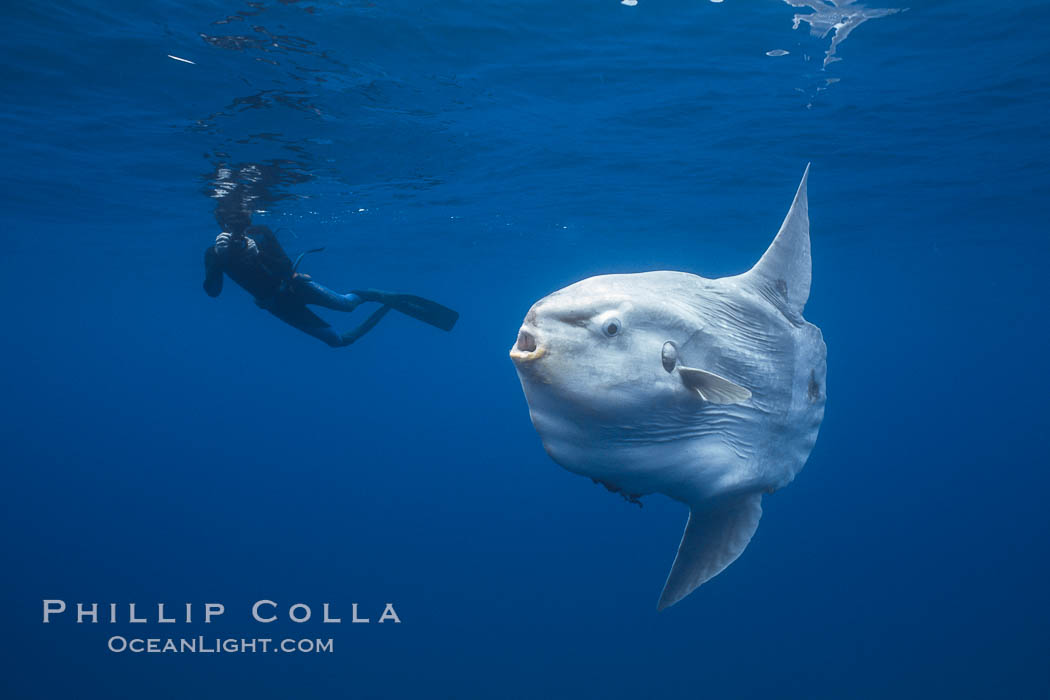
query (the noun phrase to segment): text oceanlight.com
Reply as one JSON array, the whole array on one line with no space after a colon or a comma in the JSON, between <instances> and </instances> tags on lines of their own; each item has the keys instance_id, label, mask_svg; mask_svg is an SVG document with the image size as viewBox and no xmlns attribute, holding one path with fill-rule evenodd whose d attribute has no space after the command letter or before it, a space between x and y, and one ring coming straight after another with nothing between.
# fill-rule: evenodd
<instances>
[{"instance_id":1,"label":"text oceanlight.com","mask_svg":"<svg viewBox=\"0 0 1050 700\"><path fill-rule=\"evenodd\" d=\"M153 653L258 653L273 652L296 653L331 653L335 650L333 638L319 639L289 639L275 640L271 638L206 638L202 636L191 638L167 639L155 638L128 638L117 635L109 638L107 647L110 652Z\"/></svg>"}]
</instances>

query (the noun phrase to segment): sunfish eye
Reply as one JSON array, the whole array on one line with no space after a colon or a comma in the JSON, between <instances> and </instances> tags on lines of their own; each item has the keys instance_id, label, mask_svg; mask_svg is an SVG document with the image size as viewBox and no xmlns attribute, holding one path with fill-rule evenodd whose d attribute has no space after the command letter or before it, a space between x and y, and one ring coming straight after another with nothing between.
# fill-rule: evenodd
<instances>
[{"instance_id":1,"label":"sunfish eye","mask_svg":"<svg viewBox=\"0 0 1050 700\"><path fill-rule=\"evenodd\" d=\"M677 349L675 345L672 341L668 341L663 344L661 355L662 364L665 370L669 373L675 369L677 362Z\"/></svg>"},{"instance_id":2,"label":"sunfish eye","mask_svg":"<svg viewBox=\"0 0 1050 700\"><path fill-rule=\"evenodd\" d=\"M603 331L608 337L612 337L618 334L621 329L621 322L617 319L613 318L606 321L603 327Z\"/></svg>"}]
</instances>

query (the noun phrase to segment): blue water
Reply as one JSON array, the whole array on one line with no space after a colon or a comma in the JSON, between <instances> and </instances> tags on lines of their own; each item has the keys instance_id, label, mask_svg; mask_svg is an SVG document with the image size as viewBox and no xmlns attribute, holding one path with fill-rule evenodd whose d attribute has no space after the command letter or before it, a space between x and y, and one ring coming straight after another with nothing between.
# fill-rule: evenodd
<instances>
[{"instance_id":1,"label":"blue water","mask_svg":"<svg viewBox=\"0 0 1050 700\"><path fill-rule=\"evenodd\" d=\"M6 3L0 11L5 52L0 123L3 324L0 416L3 698L265 698L1046 697L1050 692L1048 461L1046 262L1050 253L1050 6L1043 2L879 1L905 12L869 19L842 41L825 69L831 39L791 25L795 9L778 0L478 3L161 1ZM686 518L684 506L655 495L638 508L553 464L541 448L507 352L528 307L545 294L591 274L670 268L714 277L747 270L775 234L807 161L815 275L806 317L822 328L828 347L828 411L809 463L792 485L765 500L762 526L739 561L678 605L658 614L654 608ZM337 290L372 286L428 295L463 313L451 335L394 314L355 347L336 351L274 320L231 283L216 301L201 292L203 249L214 240L215 177L224 168L261 173L244 191L291 254L326 245L303 269ZM110 636L197 636L334 638L333 654L133 654L106 651ZM223 602L228 612L211 625L41 622L42 600L150 605ZM311 604L316 618L303 624L251 622L252 601ZM393 602L402 624L375 624L385 602ZM324 601L344 624L317 622ZM349 624L351 602L373 623Z\"/></svg>"}]
</instances>

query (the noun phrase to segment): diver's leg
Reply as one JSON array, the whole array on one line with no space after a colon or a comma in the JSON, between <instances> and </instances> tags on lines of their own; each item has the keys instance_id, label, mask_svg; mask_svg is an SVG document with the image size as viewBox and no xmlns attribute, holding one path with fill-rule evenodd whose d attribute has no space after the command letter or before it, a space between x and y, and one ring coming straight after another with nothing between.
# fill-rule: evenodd
<instances>
[{"instance_id":1,"label":"diver's leg","mask_svg":"<svg viewBox=\"0 0 1050 700\"><path fill-rule=\"evenodd\" d=\"M341 334L337 332L330 326L320 327L314 327L292 322L288 318L278 317L301 331L326 343L331 347L337 348L351 345L375 327L383 317L390 311L390 307L383 306L371 314L362 324L351 330Z\"/></svg>"},{"instance_id":2,"label":"diver's leg","mask_svg":"<svg viewBox=\"0 0 1050 700\"><path fill-rule=\"evenodd\" d=\"M304 275L297 275L292 282L293 288L303 303L319 306L339 311L352 312L364 301L361 297L354 293L340 294L317 283Z\"/></svg>"},{"instance_id":3,"label":"diver's leg","mask_svg":"<svg viewBox=\"0 0 1050 700\"><path fill-rule=\"evenodd\" d=\"M374 289L366 289L364 290L352 290L351 293L367 302L375 302L386 303L395 300L399 295L395 293L387 291Z\"/></svg>"},{"instance_id":4,"label":"diver's leg","mask_svg":"<svg viewBox=\"0 0 1050 700\"><path fill-rule=\"evenodd\" d=\"M320 327L318 328L298 326L294 326L303 332L324 342L331 347L336 348L342 347L348 344L344 341L342 336L331 327Z\"/></svg>"},{"instance_id":5,"label":"diver's leg","mask_svg":"<svg viewBox=\"0 0 1050 700\"><path fill-rule=\"evenodd\" d=\"M391 307L387 306L383 306L374 312L361 324L357 327L344 333L340 337L341 345L348 345L353 343L367 333L378 324L381 319L390 311Z\"/></svg>"},{"instance_id":6,"label":"diver's leg","mask_svg":"<svg viewBox=\"0 0 1050 700\"><path fill-rule=\"evenodd\" d=\"M302 315L295 313L295 307L288 308L257 300L257 304L290 326L324 342L332 347L340 347L344 345L341 335L328 325L304 322ZM306 306L300 306L301 310L306 311Z\"/></svg>"},{"instance_id":7,"label":"diver's leg","mask_svg":"<svg viewBox=\"0 0 1050 700\"><path fill-rule=\"evenodd\" d=\"M256 299L256 304L287 324L323 342L332 347L341 347L346 344L341 335L325 322L309 311L299 298L286 291L267 299Z\"/></svg>"}]
</instances>

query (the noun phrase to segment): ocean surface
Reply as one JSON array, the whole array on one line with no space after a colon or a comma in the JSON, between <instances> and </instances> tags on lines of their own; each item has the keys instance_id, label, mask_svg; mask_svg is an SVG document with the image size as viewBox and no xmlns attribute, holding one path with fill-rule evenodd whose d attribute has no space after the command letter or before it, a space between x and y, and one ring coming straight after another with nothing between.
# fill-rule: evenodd
<instances>
[{"instance_id":1,"label":"ocean surface","mask_svg":"<svg viewBox=\"0 0 1050 700\"><path fill-rule=\"evenodd\" d=\"M1044 698L1050 695L1048 380L1047 262L1050 256L1050 4L948 0L795 1L381 2L164 0L3 4L0 14L4 50L0 123L3 332L0 341L2 698ZM681 535L687 508L657 494L638 507L559 467L545 455L507 353L532 302L595 273L674 269L715 277L748 270L774 236L808 162L814 281L805 317L822 329L828 348L827 413L809 462L792 485L765 499L762 525L739 561L680 603L658 614L655 605ZM217 235L216 204L234 191L292 254L323 246L300 269L338 291L373 286L432 297L463 314L450 334L394 313L354 347L334 350L272 318L231 282L217 300L201 291L203 253ZM332 653L155 654L108 651L111 636L333 638ZM121 604L119 623L75 624L74 603ZM156 623L156 603L195 605L193 623ZM256 600L278 602L278 623L251 621ZM43 600L64 599L71 610L43 625ZM311 606L309 623L287 621L292 603ZM224 603L222 618L202 624L203 603ZM362 316L319 312L341 329ZM377 623L386 603L393 603L401 623ZM128 623L129 601L152 621ZM323 602L343 624L320 623ZM353 602L370 624L350 623Z\"/></svg>"}]
</instances>

